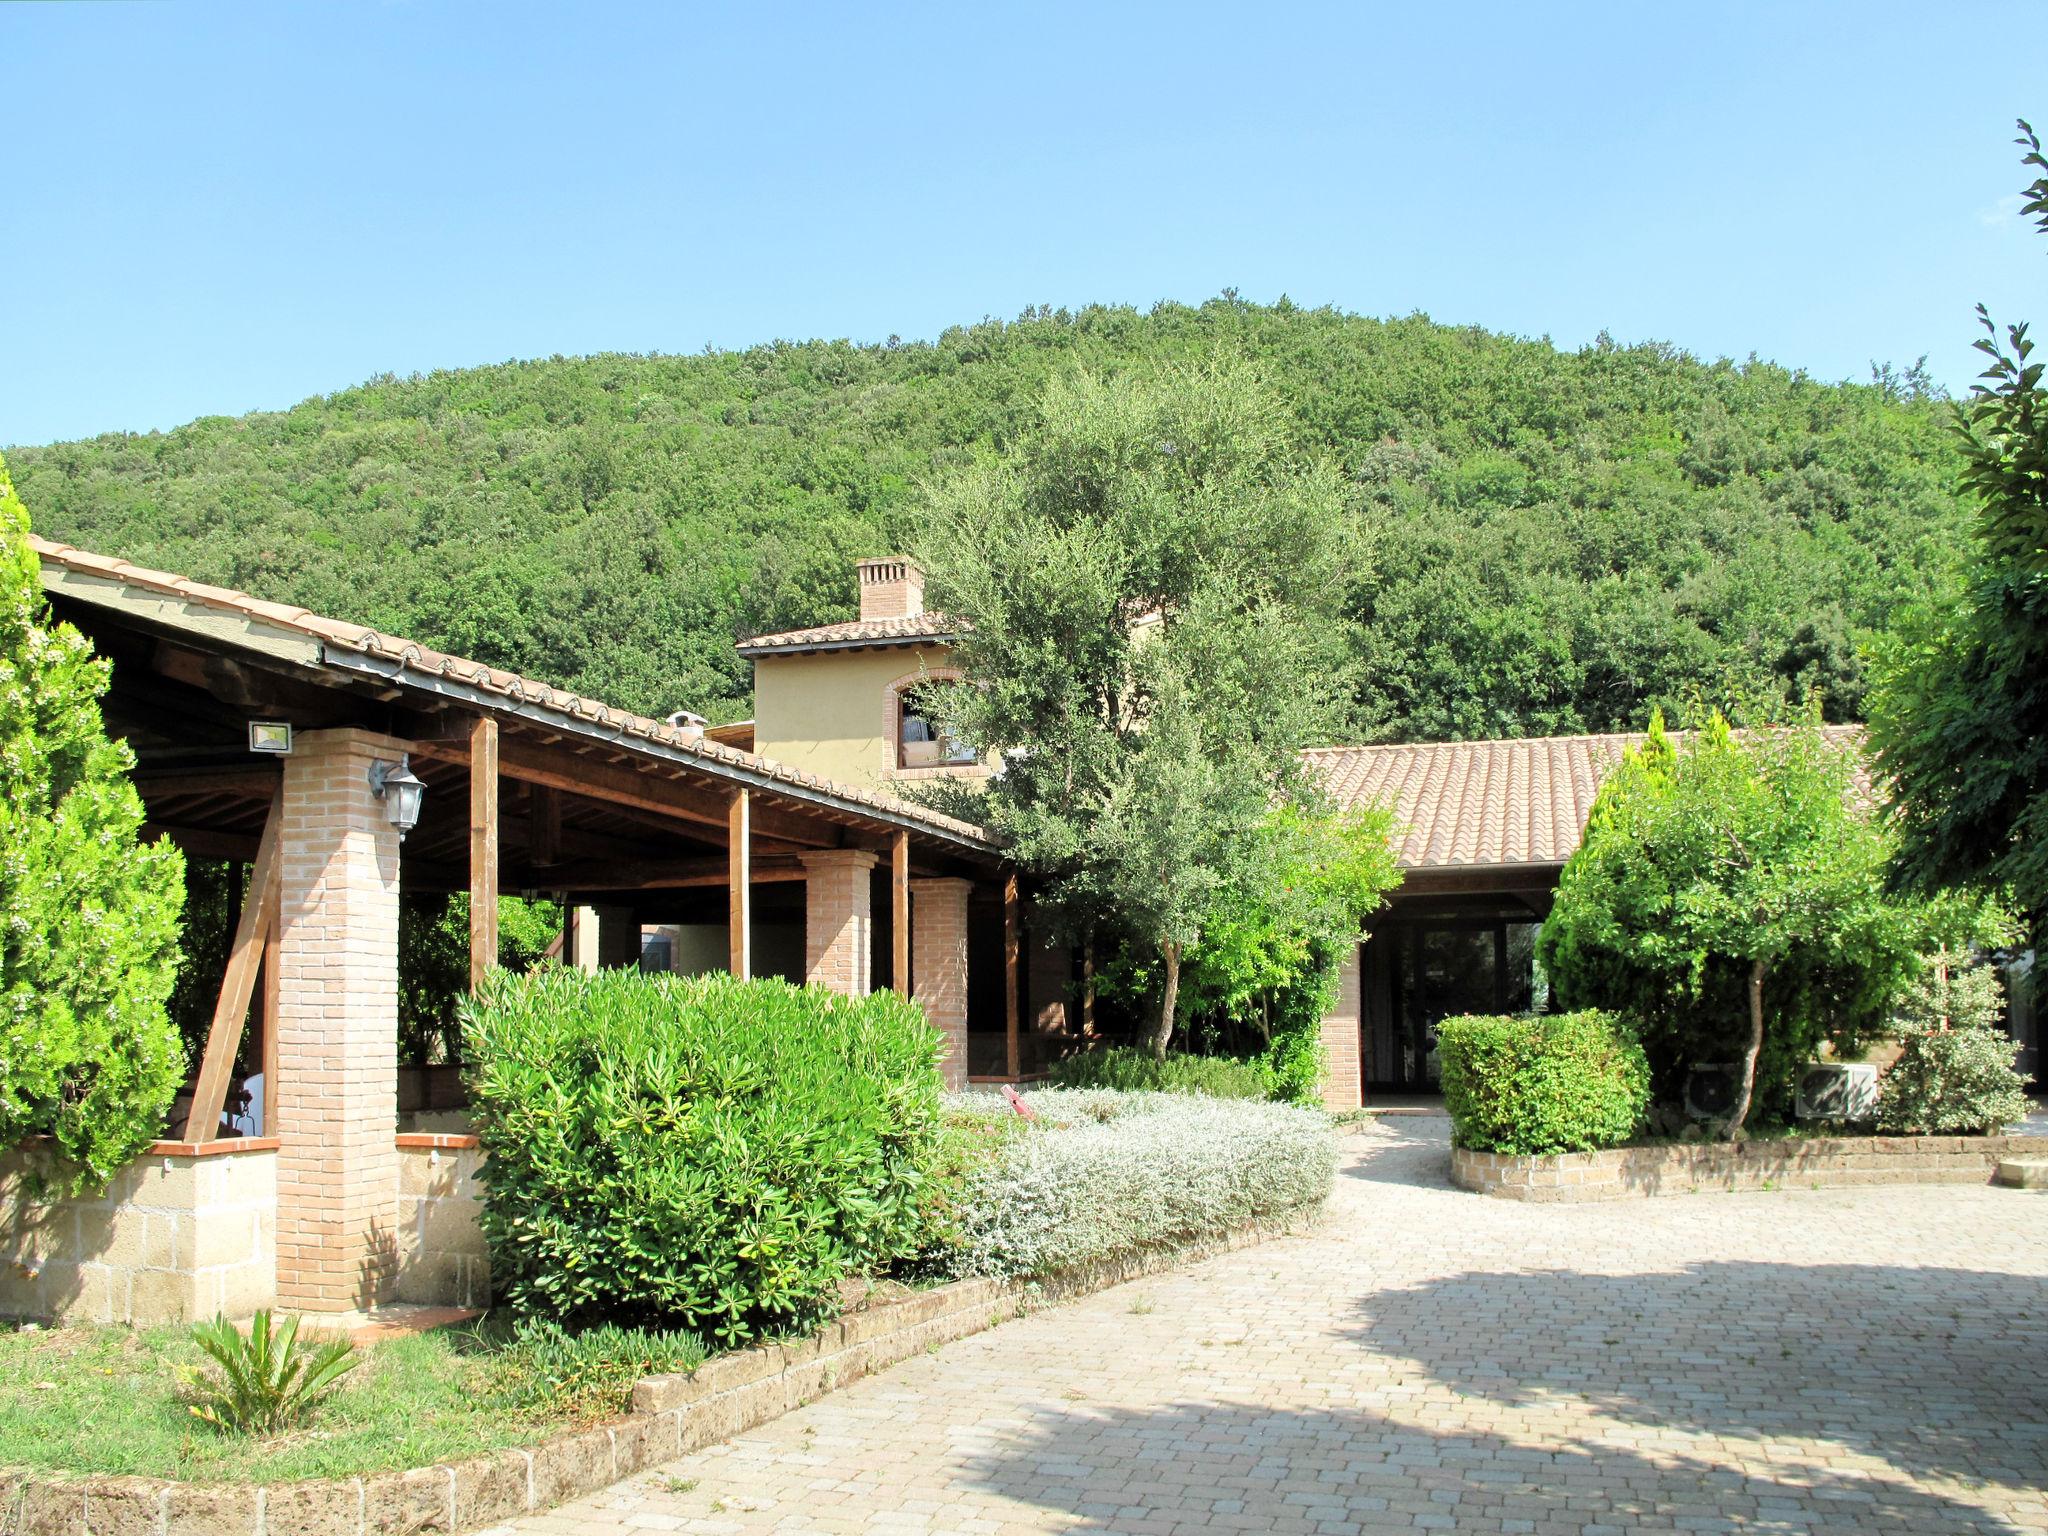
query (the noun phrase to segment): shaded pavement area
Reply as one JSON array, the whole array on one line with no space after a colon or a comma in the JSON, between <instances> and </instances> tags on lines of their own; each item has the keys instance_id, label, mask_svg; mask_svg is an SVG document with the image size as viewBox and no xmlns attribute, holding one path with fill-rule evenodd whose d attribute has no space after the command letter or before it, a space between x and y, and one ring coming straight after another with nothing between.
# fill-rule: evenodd
<instances>
[{"instance_id":1,"label":"shaded pavement area","mask_svg":"<svg viewBox=\"0 0 2048 1536\"><path fill-rule=\"evenodd\" d=\"M1522 1205L1450 1189L1446 1120L1399 1116L1345 1141L1336 1192L1321 1230L1244 1250L1005 1325L864 1381L759 1429L516 1527L535 1536L594 1536L600 1532L1034 1533L1059 1531L1344 1533L1431 1530L1598 1535L1623 1531L2048 1532L2048 1194L1937 1186L1672 1196L1583 1207Z\"/></svg>"}]
</instances>

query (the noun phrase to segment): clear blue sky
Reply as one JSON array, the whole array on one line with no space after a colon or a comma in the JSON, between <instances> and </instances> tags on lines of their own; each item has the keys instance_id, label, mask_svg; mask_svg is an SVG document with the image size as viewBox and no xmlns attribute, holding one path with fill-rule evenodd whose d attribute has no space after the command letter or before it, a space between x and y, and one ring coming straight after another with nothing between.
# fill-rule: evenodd
<instances>
[{"instance_id":1,"label":"clear blue sky","mask_svg":"<svg viewBox=\"0 0 2048 1536\"><path fill-rule=\"evenodd\" d=\"M1225 288L1379 315L1412 312L1581 345L1603 329L1712 356L1757 354L1833 379L1920 356L1953 388L1973 375L1971 303L2048 328L2048 243L2016 219L2015 115L2048 127L2048 5L1919 4L1003 6L952 2L928 7L358 4L1 6L0 444L168 426L205 414L281 406L373 376L547 354L733 347L778 337L914 338L1035 303L1198 301Z\"/></svg>"}]
</instances>

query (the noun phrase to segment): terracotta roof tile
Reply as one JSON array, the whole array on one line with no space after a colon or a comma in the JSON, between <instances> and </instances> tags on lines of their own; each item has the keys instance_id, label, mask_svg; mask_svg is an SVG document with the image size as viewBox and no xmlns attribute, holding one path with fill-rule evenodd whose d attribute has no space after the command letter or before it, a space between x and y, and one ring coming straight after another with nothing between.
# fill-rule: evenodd
<instances>
[{"instance_id":1,"label":"terracotta roof tile","mask_svg":"<svg viewBox=\"0 0 2048 1536\"><path fill-rule=\"evenodd\" d=\"M1640 733L1534 739L1320 748L1304 753L1341 806L1391 805L1395 814L1394 844L1401 866L1410 869L1562 864L1579 845L1597 788L1628 748L1644 740ZM1861 727L1832 726L1825 734L1846 749L1861 748ZM1867 768L1858 768L1856 798L1868 802L1872 793Z\"/></svg>"},{"instance_id":2,"label":"terracotta roof tile","mask_svg":"<svg viewBox=\"0 0 2048 1536\"><path fill-rule=\"evenodd\" d=\"M738 652L747 656L773 652L799 653L807 650L852 648L907 644L921 640L950 639L961 627L942 614L929 613L872 620L858 620L801 630L753 637L738 643Z\"/></svg>"},{"instance_id":3,"label":"terracotta roof tile","mask_svg":"<svg viewBox=\"0 0 2048 1536\"><path fill-rule=\"evenodd\" d=\"M367 628L130 563L31 535L30 543L42 561L261 620L363 655L390 659L413 673L456 680L511 702L526 703L617 730L624 735L754 773L840 801L853 810L867 809L919 821L932 829L989 849L997 845L986 829L891 796L829 780L753 753L684 733L680 728L513 673Z\"/></svg>"}]
</instances>

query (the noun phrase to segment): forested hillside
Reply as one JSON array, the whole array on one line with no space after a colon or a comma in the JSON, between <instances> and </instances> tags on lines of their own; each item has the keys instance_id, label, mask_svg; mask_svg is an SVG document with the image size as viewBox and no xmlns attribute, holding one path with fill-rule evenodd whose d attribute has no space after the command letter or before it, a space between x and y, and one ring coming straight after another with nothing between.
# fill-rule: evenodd
<instances>
[{"instance_id":1,"label":"forested hillside","mask_svg":"<svg viewBox=\"0 0 2048 1536\"><path fill-rule=\"evenodd\" d=\"M1106 369L1230 350L1253 360L1296 412L1303 446L1332 453L1352 477L1371 554L1355 592L1361 736L1386 739L1568 732L1640 724L1650 704L1763 690L1794 699L1819 686L1831 718L1855 717L1861 696L1854 648L1904 600L1949 577L1963 521L1940 407L1909 386L1827 386L1765 364L1705 364L1658 346L1556 352L1549 344L1430 324L1224 299L1200 306L1046 312L949 331L933 345L770 344L739 353L556 359L375 381L277 413L205 419L176 430L9 451L19 490L44 534L391 629L654 713L687 706L721 719L747 713L748 670L730 650L736 636L851 616L853 560L910 538L920 478L1017 433L1047 375L1080 362Z\"/></svg>"}]
</instances>

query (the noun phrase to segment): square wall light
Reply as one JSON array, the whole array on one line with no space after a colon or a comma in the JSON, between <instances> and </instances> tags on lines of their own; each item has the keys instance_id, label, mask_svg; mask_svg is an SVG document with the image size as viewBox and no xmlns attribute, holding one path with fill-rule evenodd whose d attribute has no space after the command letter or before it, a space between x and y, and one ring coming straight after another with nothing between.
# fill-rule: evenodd
<instances>
[{"instance_id":1,"label":"square wall light","mask_svg":"<svg viewBox=\"0 0 2048 1536\"><path fill-rule=\"evenodd\" d=\"M249 721L249 748L252 752L288 755L292 750L292 726L288 721Z\"/></svg>"}]
</instances>

